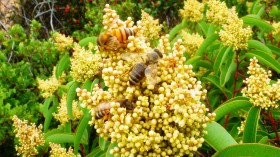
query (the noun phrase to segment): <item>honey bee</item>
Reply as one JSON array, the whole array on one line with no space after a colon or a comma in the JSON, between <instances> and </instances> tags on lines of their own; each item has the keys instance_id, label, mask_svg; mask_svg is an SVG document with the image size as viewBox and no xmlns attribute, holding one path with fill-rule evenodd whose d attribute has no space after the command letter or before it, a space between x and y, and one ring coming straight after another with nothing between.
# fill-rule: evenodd
<instances>
[{"instance_id":1,"label":"honey bee","mask_svg":"<svg viewBox=\"0 0 280 157\"><path fill-rule=\"evenodd\" d=\"M110 101L101 103L97 106L96 111L95 117L96 119L100 119L104 117L110 113L111 106L110 105L111 102L115 102L113 101ZM132 110L134 108L131 102L127 100L117 100L119 101L114 101L120 103L120 107L125 108L128 110Z\"/></svg>"},{"instance_id":2,"label":"honey bee","mask_svg":"<svg viewBox=\"0 0 280 157\"><path fill-rule=\"evenodd\" d=\"M135 34L134 30L131 28L117 28L119 29L114 29L109 32L104 32L99 35L97 41L98 46L101 50L114 51L118 50L120 48L126 48L127 44L128 37L130 36L134 36Z\"/></svg>"},{"instance_id":3,"label":"honey bee","mask_svg":"<svg viewBox=\"0 0 280 157\"><path fill-rule=\"evenodd\" d=\"M154 86L156 83L157 67L157 63L160 58L162 58L163 55L162 54L159 50L155 48L152 52L144 54L145 55L145 59L141 62L136 63L132 69L130 74L129 77L129 81L131 85L134 85L138 83L145 77L148 79L148 84ZM122 58L126 60L130 60L128 56L123 55Z\"/></svg>"}]
</instances>

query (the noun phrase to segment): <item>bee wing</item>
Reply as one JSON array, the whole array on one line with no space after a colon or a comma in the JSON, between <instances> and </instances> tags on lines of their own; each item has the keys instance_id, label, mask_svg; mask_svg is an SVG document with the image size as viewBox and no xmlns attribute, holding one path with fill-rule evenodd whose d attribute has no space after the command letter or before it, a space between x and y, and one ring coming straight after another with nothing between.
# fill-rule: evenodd
<instances>
[{"instance_id":1,"label":"bee wing","mask_svg":"<svg viewBox=\"0 0 280 157\"><path fill-rule=\"evenodd\" d=\"M157 64L152 64L148 66L145 70L145 75L147 79L149 85L150 85L154 86L157 82Z\"/></svg>"},{"instance_id":2,"label":"bee wing","mask_svg":"<svg viewBox=\"0 0 280 157\"><path fill-rule=\"evenodd\" d=\"M111 36L111 38L110 36L105 44L108 48L109 49L116 50L121 46L119 40L118 42L117 37L113 36Z\"/></svg>"}]
</instances>

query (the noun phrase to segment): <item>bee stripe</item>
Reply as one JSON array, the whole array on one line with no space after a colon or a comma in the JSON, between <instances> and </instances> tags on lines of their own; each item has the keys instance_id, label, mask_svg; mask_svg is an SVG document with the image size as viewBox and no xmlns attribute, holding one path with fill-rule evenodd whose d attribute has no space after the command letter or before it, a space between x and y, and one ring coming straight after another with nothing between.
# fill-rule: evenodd
<instances>
[{"instance_id":1,"label":"bee stripe","mask_svg":"<svg viewBox=\"0 0 280 157\"><path fill-rule=\"evenodd\" d=\"M124 29L120 29L121 34L122 36L122 40L120 41L125 42L123 41L127 40L128 36L126 35L128 35L125 28Z\"/></svg>"},{"instance_id":2,"label":"bee stripe","mask_svg":"<svg viewBox=\"0 0 280 157\"><path fill-rule=\"evenodd\" d=\"M129 36L134 36L135 35L133 29L128 29L130 33L129 32Z\"/></svg>"},{"instance_id":3,"label":"bee stripe","mask_svg":"<svg viewBox=\"0 0 280 157\"><path fill-rule=\"evenodd\" d=\"M118 39L118 41L123 41L122 38L122 32L121 34L120 29L117 29L113 32L115 32L115 35Z\"/></svg>"}]
</instances>

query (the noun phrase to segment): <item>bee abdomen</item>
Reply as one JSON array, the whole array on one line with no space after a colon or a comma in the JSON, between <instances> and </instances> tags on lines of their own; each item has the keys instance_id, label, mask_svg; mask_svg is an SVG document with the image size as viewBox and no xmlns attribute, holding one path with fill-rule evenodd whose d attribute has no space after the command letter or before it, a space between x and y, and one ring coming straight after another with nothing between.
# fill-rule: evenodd
<instances>
[{"instance_id":1,"label":"bee abdomen","mask_svg":"<svg viewBox=\"0 0 280 157\"><path fill-rule=\"evenodd\" d=\"M145 72L146 66L144 63L137 63L134 67L130 75L129 80L131 85L134 85L141 81L145 76Z\"/></svg>"},{"instance_id":2,"label":"bee abdomen","mask_svg":"<svg viewBox=\"0 0 280 157\"><path fill-rule=\"evenodd\" d=\"M112 35L117 37L118 41L122 42L126 42L124 41L128 40L129 35L130 36L134 36L134 34L135 34L133 29L131 28L119 28L121 29L116 29L112 31Z\"/></svg>"}]
</instances>

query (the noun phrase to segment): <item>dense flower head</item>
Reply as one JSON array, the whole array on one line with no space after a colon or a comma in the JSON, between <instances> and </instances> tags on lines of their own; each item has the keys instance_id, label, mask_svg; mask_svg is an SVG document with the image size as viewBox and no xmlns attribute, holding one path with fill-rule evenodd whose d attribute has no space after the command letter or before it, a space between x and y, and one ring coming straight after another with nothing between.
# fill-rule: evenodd
<instances>
[{"instance_id":1,"label":"dense flower head","mask_svg":"<svg viewBox=\"0 0 280 157\"><path fill-rule=\"evenodd\" d=\"M228 18L226 23L222 25L222 30L220 30L219 35L221 40L224 45L233 47L233 50L245 49L246 50L248 46L248 41L249 39L252 35L252 31L250 27L250 26L244 28L242 20L238 18L237 13L236 13L234 8L233 8L229 10Z\"/></svg>"},{"instance_id":2,"label":"dense flower head","mask_svg":"<svg viewBox=\"0 0 280 157\"><path fill-rule=\"evenodd\" d=\"M63 125L69 121L70 119L69 115L68 117L67 106L67 96L65 93L63 96L62 94L61 102L59 104L58 109L58 113L53 113L54 118L57 120ZM74 118L74 120L78 120L83 116L83 112L79 109L78 104L78 102L77 101L73 101L72 105L72 109Z\"/></svg>"},{"instance_id":3,"label":"dense flower head","mask_svg":"<svg viewBox=\"0 0 280 157\"><path fill-rule=\"evenodd\" d=\"M169 34L167 34L163 36L162 35L159 41L159 43L157 47L162 53L167 53L171 51L171 49L169 41Z\"/></svg>"},{"instance_id":4,"label":"dense flower head","mask_svg":"<svg viewBox=\"0 0 280 157\"><path fill-rule=\"evenodd\" d=\"M42 92L42 97L47 98L53 95L54 92L57 91L58 87L64 83L66 78L66 74L64 73L62 73L62 74L59 78L58 80L55 75L56 67L54 67L52 76L48 79L47 80L43 80L39 78L37 78L38 84L38 89L40 89L43 93Z\"/></svg>"},{"instance_id":5,"label":"dense flower head","mask_svg":"<svg viewBox=\"0 0 280 157\"><path fill-rule=\"evenodd\" d=\"M208 5L209 8L208 9L206 13L207 20L217 25L221 25L226 23L228 18L229 10L226 5L225 2L221 2L218 0L209 0Z\"/></svg>"},{"instance_id":6,"label":"dense flower head","mask_svg":"<svg viewBox=\"0 0 280 157\"><path fill-rule=\"evenodd\" d=\"M280 29L280 22L275 22L271 25L273 26L275 30L272 32L273 36L279 35Z\"/></svg>"},{"instance_id":7,"label":"dense flower head","mask_svg":"<svg viewBox=\"0 0 280 157\"><path fill-rule=\"evenodd\" d=\"M162 28L162 25L159 24L159 20L158 19L154 20L154 18L144 11L142 9L141 18L141 23L140 23L142 27L143 36L147 38L146 40L149 41L151 41L159 38L159 35Z\"/></svg>"},{"instance_id":8,"label":"dense flower head","mask_svg":"<svg viewBox=\"0 0 280 157\"><path fill-rule=\"evenodd\" d=\"M61 34L57 32L53 34L54 39L55 43L55 46L57 50L61 53L65 53L67 51L71 48L72 48L73 44L74 43L73 38L69 37L67 37L63 34Z\"/></svg>"},{"instance_id":9,"label":"dense flower head","mask_svg":"<svg viewBox=\"0 0 280 157\"><path fill-rule=\"evenodd\" d=\"M72 148L70 147L69 147L68 151L64 148L62 148L60 144L50 143L49 142L49 146L51 147L50 153L50 157L78 157L82 156L78 154L79 155L75 155Z\"/></svg>"},{"instance_id":10,"label":"dense flower head","mask_svg":"<svg viewBox=\"0 0 280 157\"><path fill-rule=\"evenodd\" d=\"M101 72L100 69L102 65L102 61L100 55L94 54L89 50L87 50L84 48L83 48L77 44L74 44L74 50L73 57L69 60L71 60L71 70L70 74L73 78L76 81L80 82L84 82L91 79L96 75L97 75Z\"/></svg>"},{"instance_id":11,"label":"dense flower head","mask_svg":"<svg viewBox=\"0 0 280 157\"><path fill-rule=\"evenodd\" d=\"M278 106L277 102L280 100L280 80L277 81L277 83L270 85L270 83L271 71L266 71L262 68L259 66L258 61L255 57L251 59L250 60L250 65L248 68L248 74L250 74L249 78L248 78L243 82L248 85L242 90L243 96L249 97L251 102L255 105L267 110L269 108L277 108Z\"/></svg>"},{"instance_id":12,"label":"dense flower head","mask_svg":"<svg viewBox=\"0 0 280 157\"><path fill-rule=\"evenodd\" d=\"M190 34L184 31L185 32L182 32L183 45L186 47L186 51L190 56L194 56L196 53L198 49L204 40L204 38L198 34L197 33L195 34Z\"/></svg>"},{"instance_id":13,"label":"dense flower head","mask_svg":"<svg viewBox=\"0 0 280 157\"><path fill-rule=\"evenodd\" d=\"M129 37L129 44L125 50L114 52L107 52L97 51L96 54L102 55L102 77L107 88L107 90L102 89L97 83L90 93L85 89L76 88L76 91L82 107L87 108L91 114L92 118L89 124L94 126L98 134L105 139L109 139L112 143L116 142L117 146L110 152L116 156L177 156L192 155L200 147L204 141L203 135L207 132L204 130L206 123L214 121L215 113L209 113L207 108L201 101L205 99L206 94L206 90L202 88L201 82L195 78L195 74L192 70L192 65L184 65L185 59L183 54L186 50L181 39L174 43L172 50L168 41L168 34L161 37L157 48L161 51L163 56L154 63L148 63L148 53L154 53L153 48L148 43L144 37L139 33L138 35ZM146 76L133 85L131 82L131 70L138 63L146 64L145 70L154 66L155 69L153 77ZM143 27L140 20L136 26L141 31ZM150 84L151 80L155 80L155 84Z\"/></svg>"},{"instance_id":14,"label":"dense flower head","mask_svg":"<svg viewBox=\"0 0 280 157\"><path fill-rule=\"evenodd\" d=\"M44 140L44 135L42 132L42 125L39 125L37 128L36 125L34 123L30 125L28 125L28 121L26 120L23 121L21 120L15 115L14 117L13 115L13 125L15 128L14 132L16 133L15 137L19 139L18 140L20 145L19 147L17 144L15 148L18 153L17 154L19 157L20 155L28 157L30 156L34 156L38 154L36 147L41 146L43 146L45 141Z\"/></svg>"},{"instance_id":15,"label":"dense flower head","mask_svg":"<svg viewBox=\"0 0 280 157\"><path fill-rule=\"evenodd\" d=\"M196 22L200 21L203 17L204 4L199 2L200 1L194 0L185 0L184 3L184 8L179 10L181 18L185 18L192 22Z\"/></svg>"}]
</instances>

